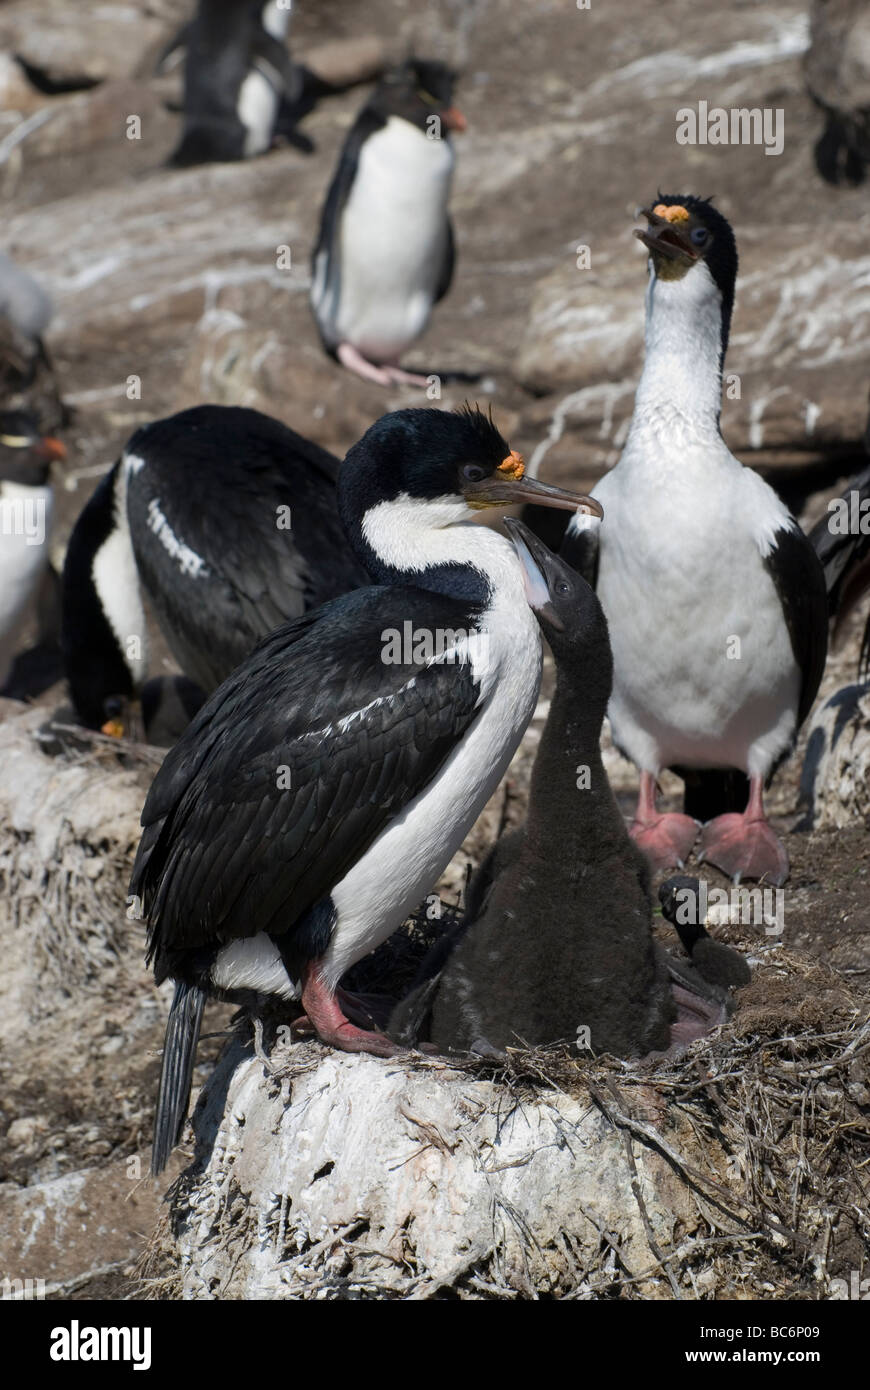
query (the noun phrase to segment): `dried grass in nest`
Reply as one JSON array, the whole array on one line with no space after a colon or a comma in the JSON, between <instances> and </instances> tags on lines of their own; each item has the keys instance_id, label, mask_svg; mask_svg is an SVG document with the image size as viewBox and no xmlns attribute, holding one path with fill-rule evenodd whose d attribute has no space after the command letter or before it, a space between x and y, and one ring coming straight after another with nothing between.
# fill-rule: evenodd
<instances>
[{"instance_id":1,"label":"dried grass in nest","mask_svg":"<svg viewBox=\"0 0 870 1390\"><path fill-rule=\"evenodd\" d=\"M631 1177L631 1192L647 1239L629 1251L622 1231L606 1227L594 1211L578 1209L559 1231L561 1275L549 1283L539 1277L545 1252L529 1222L494 1199L491 1239L473 1243L448 1274L433 1280L409 1234L395 1278L384 1277L384 1259L396 1264L362 1211L314 1238L277 1193L273 1210L256 1212L234 1180L232 1165L224 1172L205 1243L220 1248L225 1269L268 1247L281 1278L279 1297L294 1299L586 1299L825 1298L829 1280L863 1268L870 1227L870 1019L867 1008L832 970L778 948L770 953L743 994L734 1020L679 1059L645 1062L579 1056L566 1046L510 1050L505 1058L410 1056L401 1064L409 1071L439 1072L447 1086L467 1078L493 1083L499 1124L557 1092L588 1102L618 1134ZM173 1231L166 1220L154 1236L139 1269L143 1298L185 1297L175 1237L201 1199L201 1168L182 1174L172 1193ZM316 1043L305 1043L271 1057L264 1085L289 1100L294 1081L321 1065L328 1052ZM682 1197L668 1237L647 1211L650 1150L665 1165ZM472 1126L447 1134L423 1111L405 1118L416 1126L420 1145L451 1153L456 1144L476 1143ZM527 1278L505 1273L504 1242L507 1233L524 1242ZM234 1297L232 1274L212 1285L213 1297Z\"/></svg>"},{"instance_id":2,"label":"dried grass in nest","mask_svg":"<svg viewBox=\"0 0 870 1390\"><path fill-rule=\"evenodd\" d=\"M773 968L759 970L733 1023L694 1044L686 1057L657 1063L580 1057L566 1045L509 1050L506 1058L464 1057L455 1060L456 1069L494 1081L522 1103L549 1089L590 1098L612 1125L622 1130L629 1155L631 1138L658 1151L693 1193L709 1234L693 1235L644 1270L630 1272L612 1236L602 1231L602 1257L609 1249L622 1269L618 1296L630 1296L630 1285L646 1282L659 1268L670 1275L674 1296L681 1297L676 1271L682 1272L697 1292L699 1272L711 1271L719 1296L794 1297L800 1284L808 1297L820 1296L828 1280L864 1266L870 1229L870 1007L846 990L838 976L816 961L784 955ZM657 1109L652 1093L667 1110L684 1112L703 1150L724 1153L727 1184L690 1163L639 1113ZM632 1102L642 1087L642 1106Z\"/></svg>"}]
</instances>

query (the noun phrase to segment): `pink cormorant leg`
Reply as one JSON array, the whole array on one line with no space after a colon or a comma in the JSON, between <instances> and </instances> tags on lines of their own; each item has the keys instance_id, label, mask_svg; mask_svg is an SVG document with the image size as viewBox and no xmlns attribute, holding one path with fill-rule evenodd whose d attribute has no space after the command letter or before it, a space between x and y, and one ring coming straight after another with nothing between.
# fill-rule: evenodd
<instances>
[{"instance_id":1,"label":"pink cormorant leg","mask_svg":"<svg viewBox=\"0 0 870 1390\"><path fill-rule=\"evenodd\" d=\"M362 1052L384 1057L391 1057L399 1054L404 1050L382 1033L357 1027L348 1020L341 1008L335 993L324 984L316 961L305 965L302 977L303 986L301 1000L305 1014L322 1042L343 1051L352 1052Z\"/></svg>"},{"instance_id":2,"label":"pink cormorant leg","mask_svg":"<svg viewBox=\"0 0 870 1390\"><path fill-rule=\"evenodd\" d=\"M658 813L655 806L656 784L654 775L644 770L641 774L638 802L635 818L630 828L630 833L636 844L646 856L655 871L675 867L682 868L691 851L699 830L699 823L690 817L679 813Z\"/></svg>"},{"instance_id":3,"label":"pink cormorant leg","mask_svg":"<svg viewBox=\"0 0 870 1390\"><path fill-rule=\"evenodd\" d=\"M745 812L724 814L707 823L702 832L699 858L713 864L738 882L743 878L758 880L763 879L775 886L780 886L788 878L789 862L785 849L766 819L763 806L763 789L761 777L751 777L748 803Z\"/></svg>"}]
</instances>

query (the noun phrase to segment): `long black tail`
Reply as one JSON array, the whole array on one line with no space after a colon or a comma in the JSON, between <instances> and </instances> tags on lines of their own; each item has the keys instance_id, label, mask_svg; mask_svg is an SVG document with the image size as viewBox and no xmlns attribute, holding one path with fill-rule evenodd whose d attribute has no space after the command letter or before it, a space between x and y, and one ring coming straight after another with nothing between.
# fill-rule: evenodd
<instances>
[{"instance_id":1,"label":"long black tail","mask_svg":"<svg viewBox=\"0 0 870 1390\"><path fill-rule=\"evenodd\" d=\"M186 1117L197 1045L206 995L200 987L178 981L167 1024L154 1128L151 1171L155 1177L163 1171L173 1148L179 1140Z\"/></svg>"}]
</instances>

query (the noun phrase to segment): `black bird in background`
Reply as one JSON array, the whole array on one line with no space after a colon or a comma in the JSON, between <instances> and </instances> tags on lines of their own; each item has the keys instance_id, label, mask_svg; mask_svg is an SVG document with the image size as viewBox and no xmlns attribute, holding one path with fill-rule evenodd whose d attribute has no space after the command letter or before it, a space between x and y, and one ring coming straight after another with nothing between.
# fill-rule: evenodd
<instances>
[{"instance_id":1,"label":"black bird in background","mask_svg":"<svg viewBox=\"0 0 870 1390\"><path fill-rule=\"evenodd\" d=\"M283 622L369 580L343 532L336 505L335 478L340 460L275 419L248 408L203 405L152 423L136 431L79 516L69 542L63 576L63 648L68 684L78 716L87 726L122 733L127 709L138 699L148 666L142 591L147 595L168 644L183 672L207 694L229 675L261 638Z\"/></svg>"}]
</instances>

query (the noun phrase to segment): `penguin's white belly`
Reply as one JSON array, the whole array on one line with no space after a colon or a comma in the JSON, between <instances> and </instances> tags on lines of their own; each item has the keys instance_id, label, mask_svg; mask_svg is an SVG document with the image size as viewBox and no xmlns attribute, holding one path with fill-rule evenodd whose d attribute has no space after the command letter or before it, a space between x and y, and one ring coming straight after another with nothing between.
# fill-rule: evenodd
<instances>
[{"instance_id":1,"label":"penguin's white belly","mask_svg":"<svg viewBox=\"0 0 870 1390\"><path fill-rule=\"evenodd\" d=\"M0 686L8 677L18 639L37 594L39 584L47 564L53 504L52 490L47 487L27 487L6 482L0 486Z\"/></svg>"},{"instance_id":2,"label":"penguin's white belly","mask_svg":"<svg viewBox=\"0 0 870 1390\"><path fill-rule=\"evenodd\" d=\"M640 768L654 772L667 765L740 768L752 774L764 772L790 742L795 726L801 680L778 595L762 560L757 538L737 526L729 527L727 498L708 497L703 508L681 513L680 500L661 487L658 500L626 490L624 507L603 488L596 489L604 507L598 592L609 623L614 657L614 689L609 710L614 739Z\"/></svg>"},{"instance_id":3,"label":"penguin's white belly","mask_svg":"<svg viewBox=\"0 0 870 1390\"><path fill-rule=\"evenodd\" d=\"M265 152L270 147L278 106L278 93L267 77L254 67L244 79L239 89L237 105L237 115L245 129L244 154L248 157Z\"/></svg>"},{"instance_id":4,"label":"penguin's white belly","mask_svg":"<svg viewBox=\"0 0 870 1390\"><path fill-rule=\"evenodd\" d=\"M447 210L454 159L448 140L429 140L423 131L398 117L391 117L384 128L363 143L356 176L340 222L340 246L331 250L340 256L340 283L336 330L339 341L348 341L370 360L392 362L426 329L441 274L447 243Z\"/></svg>"}]
</instances>

